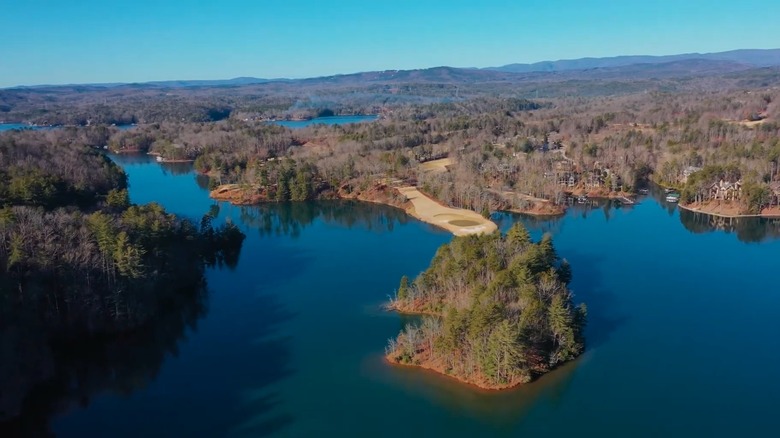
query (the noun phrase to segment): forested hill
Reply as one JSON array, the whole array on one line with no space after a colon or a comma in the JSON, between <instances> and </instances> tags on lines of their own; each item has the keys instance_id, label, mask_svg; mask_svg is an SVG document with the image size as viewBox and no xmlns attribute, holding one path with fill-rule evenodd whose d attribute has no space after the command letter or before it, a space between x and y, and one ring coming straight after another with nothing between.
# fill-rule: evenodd
<instances>
[{"instance_id":1,"label":"forested hill","mask_svg":"<svg viewBox=\"0 0 780 438\"><path fill-rule=\"evenodd\" d=\"M125 189L127 184L125 174L109 160L95 149L60 143L49 144L40 133L24 132L13 136L7 135L0 137L0 196L4 206L40 206L49 208L73 205L88 207L96 204L113 189Z\"/></svg>"},{"instance_id":2,"label":"forested hill","mask_svg":"<svg viewBox=\"0 0 780 438\"><path fill-rule=\"evenodd\" d=\"M197 276L204 263L234 262L243 235L231 224L214 230L207 214L199 224L167 214L158 204L133 205L129 202L125 173L103 154L79 143L78 137L57 136L61 143L49 143L46 133L23 132L0 135L0 290L1 310L34 304L46 307L44 315L88 331L132 326L155 314L151 308L133 309L142 297L157 300L148 294L170 280Z\"/></svg>"},{"instance_id":3,"label":"forested hill","mask_svg":"<svg viewBox=\"0 0 780 438\"><path fill-rule=\"evenodd\" d=\"M88 146L84 131L0 133L0 351L15 353L2 356L0 368L0 436L8 425L14 436L38 436L46 424L13 424L14 419L40 386L47 385L50 389L65 381L69 382L62 389L63 394L92 392L81 387L96 382L80 382L65 358L80 354L102 357L119 348L120 344L155 331L161 321L177 322L176 335L161 338L174 345L184 329L183 321L195 322L188 315L202 314L205 287L204 268L209 265L235 265L244 236L234 225L212 227L212 215L206 214L198 224L169 214L158 204L133 205L129 202L125 173L103 154ZM51 400L52 406L63 407L59 400Z\"/></svg>"}]
</instances>

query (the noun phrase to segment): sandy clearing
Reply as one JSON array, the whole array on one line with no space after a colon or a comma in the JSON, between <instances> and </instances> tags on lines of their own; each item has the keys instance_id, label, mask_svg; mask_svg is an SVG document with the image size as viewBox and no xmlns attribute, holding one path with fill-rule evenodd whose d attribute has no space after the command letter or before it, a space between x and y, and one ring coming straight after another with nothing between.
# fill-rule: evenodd
<instances>
[{"instance_id":1,"label":"sandy clearing","mask_svg":"<svg viewBox=\"0 0 780 438\"><path fill-rule=\"evenodd\" d=\"M448 207L442 205L420 192L416 187L403 187L398 189L412 204L407 213L423 221L451 232L457 236L494 232L498 228L496 224L473 211Z\"/></svg>"},{"instance_id":2,"label":"sandy clearing","mask_svg":"<svg viewBox=\"0 0 780 438\"><path fill-rule=\"evenodd\" d=\"M732 122L746 127L753 128L762 124L765 122L765 118L761 120L753 121L742 121Z\"/></svg>"},{"instance_id":3,"label":"sandy clearing","mask_svg":"<svg viewBox=\"0 0 780 438\"><path fill-rule=\"evenodd\" d=\"M443 172L447 171L447 166L453 165L453 160L450 158L444 158L440 159L429 161L420 164L420 168L425 171L437 172Z\"/></svg>"}]
</instances>

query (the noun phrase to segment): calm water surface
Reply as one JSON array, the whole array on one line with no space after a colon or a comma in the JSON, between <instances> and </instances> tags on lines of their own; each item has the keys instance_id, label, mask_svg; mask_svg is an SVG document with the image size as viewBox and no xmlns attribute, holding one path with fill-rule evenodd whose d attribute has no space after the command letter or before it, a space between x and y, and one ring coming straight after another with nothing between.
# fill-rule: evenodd
<instances>
[{"instance_id":1,"label":"calm water surface","mask_svg":"<svg viewBox=\"0 0 780 438\"><path fill-rule=\"evenodd\" d=\"M287 127L292 129L305 127L316 124L333 125L341 125L345 124L369 122L377 119L377 116L373 115L352 115L350 116L342 116L320 117L308 120L296 121L276 121L270 122L278 125Z\"/></svg>"},{"instance_id":2,"label":"calm water surface","mask_svg":"<svg viewBox=\"0 0 780 438\"><path fill-rule=\"evenodd\" d=\"M535 236L551 231L559 254L572 262L576 298L589 304L588 351L582 358L518 390L496 393L478 392L431 373L389 367L380 360L386 339L395 335L405 321L399 316L378 309L403 274L415 275L426 267L438 246L452 238L393 209L369 204L307 203L240 208L218 203L221 221L230 218L248 234L236 269L213 270L207 275L210 291L202 318L182 335L174 350L137 358L142 371L76 402L63 403L60 414L51 419L53 431L60 437L215 436L425 436L770 436L777 432L775 413L780 403L780 382L776 372L780 358L780 290L776 273L780 245L773 223L724 224L701 217L680 217L678 209L648 198L634 207L576 207L560 220L540 221L505 215L495 216L505 230L515 220L524 220ZM214 204L189 168L161 166L143 157L121 157L117 159L129 174L133 202L157 201L173 212L198 218Z\"/></svg>"},{"instance_id":3,"label":"calm water surface","mask_svg":"<svg viewBox=\"0 0 780 438\"><path fill-rule=\"evenodd\" d=\"M40 126L24 124L14 123L0 123L0 132L5 131L19 129L41 130L58 129L62 126ZM131 129L137 125L128 124L124 125L113 125L120 130L124 130Z\"/></svg>"},{"instance_id":4,"label":"calm water surface","mask_svg":"<svg viewBox=\"0 0 780 438\"><path fill-rule=\"evenodd\" d=\"M31 125L14 123L0 123L0 132L5 131L19 129L28 129L35 130L50 129L50 127L35 126Z\"/></svg>"}]
</instances>

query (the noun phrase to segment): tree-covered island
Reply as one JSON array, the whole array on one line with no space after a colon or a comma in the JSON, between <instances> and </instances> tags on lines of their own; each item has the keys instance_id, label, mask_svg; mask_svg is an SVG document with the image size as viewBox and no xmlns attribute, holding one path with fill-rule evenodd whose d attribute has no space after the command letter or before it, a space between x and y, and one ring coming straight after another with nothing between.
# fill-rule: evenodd
<instances>
[{"instance_id":1,"label":"tree-covered island","mask_svg":"<svg viewBox=\"0 0 780 438\"><path fill-rule=\"evenodd\" d=\"M485 389L504 389L526 382L581 354L584 349L583 331L586 317L585 304L575 306L568 285L571 279L571 269L567 261L558 259L549 234L535 243L522 225L516 224L504 235L497 233L458 237L438 250L430 266L413 281L404 276L397 291L387 308L401 312L424 315L419 323L407 325L396 338L390 339L385 353L390 363L417 366L433 370Z\"/></svg>"}]
</instances>

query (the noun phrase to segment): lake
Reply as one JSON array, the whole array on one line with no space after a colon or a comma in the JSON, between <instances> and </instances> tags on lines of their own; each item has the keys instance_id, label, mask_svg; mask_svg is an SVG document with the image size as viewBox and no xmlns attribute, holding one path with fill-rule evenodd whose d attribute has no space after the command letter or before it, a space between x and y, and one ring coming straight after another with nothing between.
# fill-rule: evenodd
<instances>
[{"instance_id":1,"label":"lake","mask_svg":"<svg viewBox=\"0 0 780 438\"><path fill-rule=\"evenodd\" d=\"M118 364L96 357L69 357L80 366L82 383L90 391L78 397L50 400L56 414L41 415L57 436L165 437L446 436L763 436L777 433L775 414L780 393L776 370L780 359L780 288L777 283L778 225L769 221L720 221L701 216L681 215L677 207L650 197L635 206L615 207L608 203L576 206L559 219L542 220L504 214L494 216L504 231L515 221L524 221L536 239L545 231L553 234L558 253L573 265L575 300L588 304L587 352L579 359L519 389L494 393L477 391L430 372L387 366L381 358L386 340L396 335L406 319L379 309L404 274L412 276L426 268L438 246L452 239L449 234L412 219L399 210L372 204L341 202L297 203L240 208L218 203L220 220L232 219L247 234L237 267L207 272L209 291L194 324L184 329L159 329L174 341L135 346L134 360ZM156 201L175 213L198 218L216 204L207 197L206 181L191 172L189 165L158 165L145 156L115 156L129 175L131 199L137 203Z\"/></svg>"},{"instance_id":2,"label":"lake","mask_svg":"<svg viewBox=\"0 0 780 438\"><path fill-rule=\"evenodd\" d=\"M306 127L317 124L332 125L338 125L369 122L376 120L379 117L375 115L350 115L346 116L319 117L307 120L293 121L282 120L269 122L275 124L293 129Z\"/></svg>"},{"instance_id":3,"label":"lake","mask_svg":"<svg viewBox=\"0 0 780 438\"><path fill-rule=\"evenodd\" d=\"M0 132L5 131L19 129L28 129L35 130L50 129L50 127L37 126L24 124L14 123L0 123Z\"/></svg>"},{"instance_id":4,"label":"lake","mask_svg":"<svg viewBox=\"0 0 780 438\"><path fill-rule=\"evenodd\" d=\"M5 131L19 129L42 130L53 129L57 129L63 126L41 126L24 124L14 123L0 123L0 132ZM122 125L112 125L120 130L125 130L130 129L136 126L132 124L124 124Z\"/></svg>"}]
</instances>

